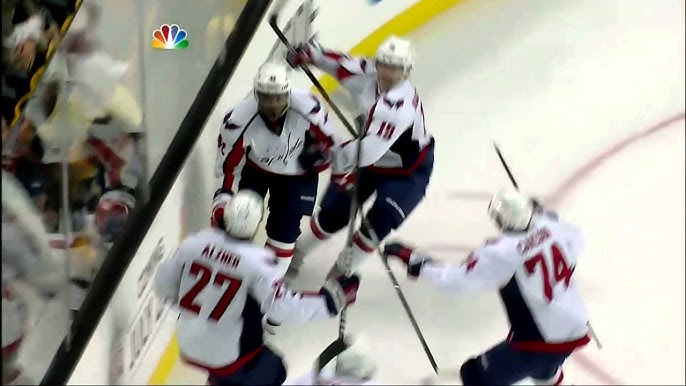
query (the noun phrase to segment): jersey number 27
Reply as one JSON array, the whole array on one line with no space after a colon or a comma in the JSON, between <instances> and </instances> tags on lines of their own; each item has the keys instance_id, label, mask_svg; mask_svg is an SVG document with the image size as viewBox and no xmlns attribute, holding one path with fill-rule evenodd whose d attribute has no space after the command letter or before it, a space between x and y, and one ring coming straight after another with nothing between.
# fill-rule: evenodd
<instances>
[{"instance_id":1,"label":"jersey number 27","mask_svg":"<svg viewBox=\"0 0 686 386\"><path fill-rule=\"evenodd\" d=\"M539 266L542 275L544 295L548 301L553 301L553 287L559 283L564 283L565 287L568 287L574 271L574 267L570 268L562 251L557 244L552 244L550 251L551 252L553 268L551 272L546 261L546 257L543 252L537 254L524 263L525 267L530 275L533 275Z\"/></svg>"},{"instance_id":2,"label":"jersey number 27","mask_svg":"<svg viewBox=\"0 0 686 386\"><path fill-rule=\"evenodd\" d=\"M189 275L197 278L196 282L180 300L179 307L199 315L202 305L195 301L196 297L206 288L213 276L213 272L211 268L196 261L191 264L189 271ZM242 283L240 280L231 277L221 272L217 272L212 281L213 286L220 288L226 285L219 300L212 310L208 318L215 321L219 321L234 298Z\"/></svg>"}]
</instances>

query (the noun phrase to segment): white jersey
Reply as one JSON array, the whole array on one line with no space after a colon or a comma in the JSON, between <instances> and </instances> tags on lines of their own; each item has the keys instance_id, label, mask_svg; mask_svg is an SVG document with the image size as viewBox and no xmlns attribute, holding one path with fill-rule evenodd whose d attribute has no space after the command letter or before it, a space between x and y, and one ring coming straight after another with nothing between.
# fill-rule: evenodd
<instances>
[{"instance_id":1,"label":"white jersey","mask_svg":"<svg viewBox=\"0 0 686 386\"><path fill-rule=\"evenodd\" d=\"M3 285L8 281L15 279L21 279L30 285L40 293L46 295L53 295L67 282L66 265L62 257L55 255L50 247L47 231L38 213L20 184L9 173L2 171L2 264L3 268L2 277Z\"/></svg>"},{"instance_id":2,"label":"white jersey","mask_svg":"<svg viewBox=\"0 0 686 386\"><path fill-rule=\"evenodd\" d=\"M42 295L48 297L54 296L68 281L65 261L53 253L49 245L47 233L39 215L21 186L9 173L2 171L2 178L2 341L3 353L9 345L17 344L25 333L28 314L23 297L15 290L14 281L21 280Z\"/></svg>"},{"instance_id":3,"label":"white jersey","mask_svg":"<svg viewBox=\"0 0 686 386\"><path fill-rule=\"evenodd\" d=\"M422 162L433 146L433 137L426 129L424 111L418 92L409 79L404 81L384 94L378 92L377 75L374 61L363 58L353 58L341 53L329 50L324 50L313 55L314 64L336 78L350 93L357 106L359 114L365 116L364 136L362 140L362 150L360 166L377 172L391 174L409 174ZM343 164L338 168L351 169L356 159L356 142L349 142L344 148L344 152L336 156L336 162Z\"/></svg>"},{"instance_id":4,"label":"white jersey","mask_svg":"<svg viewBox=\"0 0 686 386\"><path fill-rule=\"evenodd\" d=\"M170 300L180 308L180 314L177 324L177 335L182 358L188 363L205 369L215 376L228 376L258 354L264 344L263 325L267 320L274 325L320 320L331 318L324 297L318 294L291 293L282 282L282 271L276 266L277 258L273 251L247 242L233 239L218 229L207 229L186 238L171 258L161 265L154 279L154 290L158 296Z\"/></svg>"},{"instance_id":5,"label":"white jersey","mask_svg":"<svg viewBox=\"0 0 686 386\"><path fill-rule=\"evenodd\" d=\"M309 144L311 138L324 149L340 145L342 141L320 100L307 91L294 89L290 93L289 107L283 118L276 123L284 129L277 135L261 117L258 111L258 103L253 93L241 101L225 116L218 138L215 171L218 186L216 193L231 193L237 174L245 163L269 173L283 175L303 175L306 171L302 169L297 158ZM326 169L328 164L319 166L318 171Z\"/></svg>"},{"instance_id":6,"label":"white jersey","mask_svg":"<svg viewBox=\"0 0 686 386\"><path fill-rule=\"evenodd\" d=\"M576 264L584 246L584 241L580 229L570 224L559 221L555 215L548 213L534 214L530 230L520 233L507 233L474 251L461 266L443 266L428 264L422 268L420 277L448 291L462 291L500 288L500 295L505 307L511 328L508 339L512 345L523 350L551 352L566 352L587 344L590 340L588 333L588 314L573 275Z\"/></svg>"}]
</instances>

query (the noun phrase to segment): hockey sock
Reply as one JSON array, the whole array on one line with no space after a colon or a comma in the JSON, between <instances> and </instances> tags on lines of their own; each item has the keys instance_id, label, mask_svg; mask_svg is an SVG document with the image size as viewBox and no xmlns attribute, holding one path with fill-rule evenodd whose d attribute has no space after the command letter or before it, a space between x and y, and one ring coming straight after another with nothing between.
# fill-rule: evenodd
<instances>
[{"instance_id":1,"label":"hockey sock","mask_svg":"<svg viewBox=\"0 0 686 386\"><path fill-rule=\"evenodd\" d=\"M349 272L355 272L364 261L370 253L374 252L376 248L375 244L358 230L354 233L351 245L346 247L341 253L334 267L327 276L342 274Z\"/></svg>"},{"instance_id":2,"label":"hockey sock","mask_svg":"<svg viewBox=\"0 0 686 386\"><path fill-rule=\"evenodd\" d=\"M295 250L297 250L295 258L301 260L313 249L322 244L322 243L330 238L331 234L322 229L319 223L318 214L316 213L312 215L310 222L310 232L303 232L296 242Z\"/></svg>"},{"instance_id":3,"label":"hockey sock","mask_svg":"<svg viewBox=\"0 0 686 386\"><path fill-rule=\"evenodd\" d=\"M265 247L273 250L278 258L277 265L284 273L289 266L294 255L294 251L295 243L286 243L278 241L268 237L265 243Z\"/></svg>"}]
</instances>

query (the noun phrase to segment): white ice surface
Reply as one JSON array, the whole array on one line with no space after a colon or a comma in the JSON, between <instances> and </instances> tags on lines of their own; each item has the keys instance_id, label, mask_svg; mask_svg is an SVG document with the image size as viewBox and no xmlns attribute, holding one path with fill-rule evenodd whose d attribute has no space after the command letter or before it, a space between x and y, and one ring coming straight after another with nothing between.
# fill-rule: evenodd
<instances>
[{"instance_id":1,"label":"white ice surface","mask_svg":"<svg viewBox=\"0 0 686 386\"><path fill-rule=\"evenodd\" d=\"M588 302L593 324L606 348L601 351L589 346L566 365L566 380L579 384L632 383L684 383L684 118L649 137L638 140L600 164L564 192L558 188L589 161L621 140L684 111L684 1L595 0L543 1L470 0L459 5L412 35L418 50L413 78L425 105L427 125L437 139L435 172L427 198L394 237L408 240L447 261L460 261L468 249L493 231L485 215L488 193L509 184L490 143L497 140L523 189L544 197L553 197L560 214L583 225L589 245L576 273ZM396 274L440 367L456 368L466 359L505 337L507 325L495 291L475 296L448 296L424 285L407 281L399 268ZM394 384L414 384L432 371L377 256L370 259L362 269L362 284L357 304L349 311L348 330L366 336L379 367L379 379ZM337 321L282 329L269 341L285 356L292 378L310 371L313 360L337 335ZM312 254L299 287L317 288L344 241L341 237ZM168 383L204 382L204 375L179 366Z\"/></svg>"}]
</instances>

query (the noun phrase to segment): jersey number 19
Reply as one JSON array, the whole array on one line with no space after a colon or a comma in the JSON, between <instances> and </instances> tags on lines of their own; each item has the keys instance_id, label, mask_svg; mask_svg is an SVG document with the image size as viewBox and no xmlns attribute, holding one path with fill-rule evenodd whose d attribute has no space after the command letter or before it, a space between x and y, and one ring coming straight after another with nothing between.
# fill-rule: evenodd
<instances>
[{"instance_id":1,"label":"jersey number 19","mask_svg":"<svg viewBox=\"0 0 686 386\"><path fill-rule=\"evenodd\" d=\"M202 306L195 301L196 297L206 288L213 276L213 272L211 268L196 261L191 264L188 274L197 279L195 283L180 300L179 307L196 314L200 313ZM212 285L221 289L226 283L226 285L219 300L212 310L208 318L215 321L219 321L232 301L242 284L241 280L229 276L221 272L217 272L212 281Z\"/></svg>"}]
</instances>

